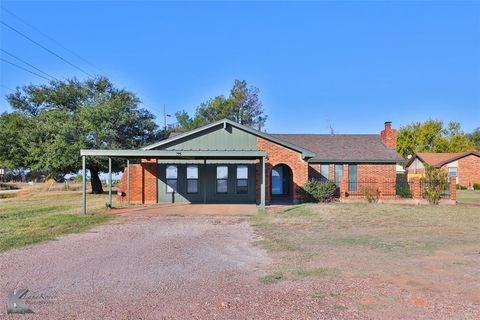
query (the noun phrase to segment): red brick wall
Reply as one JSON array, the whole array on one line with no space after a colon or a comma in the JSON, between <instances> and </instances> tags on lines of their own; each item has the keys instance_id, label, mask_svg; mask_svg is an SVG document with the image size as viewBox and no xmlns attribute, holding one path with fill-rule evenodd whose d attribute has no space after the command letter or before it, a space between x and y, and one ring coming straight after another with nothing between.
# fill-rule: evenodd
<instances>
[{"instance_id":1,"label":"red brick wall","mask_svg":"<svg viewBox=\"0 0 480 320\"><path fill-rule=\"evenodd\" d=\"M157 203L157 163L155 159L150 160L142 159L142 164L130 164L130 201L133 203ZM118 190L123 192L124 196L117 196L117 201L122 202L127 201L126 193L127 191L127 171L125 168Z\"/></svg>"},{"instance_id":2,"label":"red brick wall","mask_svg":"<svg viewBox=\"0 0 480 320\"><path fill-rule=\"evenodd\" d=\"M458 184L467 187L473 187L473 183L480 183L480 157L475 155L470 155L465 157L458 160ZM449 172L446 165L441 168Z\"/></svg>"},{"instance_id":3,"label":"red brick wall","mask_svg":"<svg viewBox=\"0 0 480 320\"><path fill-rule=\"evenodd\" d=\"M383 180L385 179L390 180L394 180L396 177L396 164L359 164L357 168L358 172L358 180L363 179L370 179Z\"/></svg>"},{"instance_id":4,"label":"red brick wall","mask_svg":"<svg viewBox=\"0 0 480 320\"><path fill-rule=\"evenodd\" d=\"M292 171L292 184L291 188L294 202L300 200L296 190L298 186L301 186L308 181L309 166L307 161L303 160L301 153L292 150L262 138L257 138L257 149L259 150L266 151L267 155L266 166L266 202L270 203L270 176L272 168L276 165L283 164L289 166ZM260 173L259 164L257 161L257 202L259 202L260 196Z\"/></svg>"}]
</instances>

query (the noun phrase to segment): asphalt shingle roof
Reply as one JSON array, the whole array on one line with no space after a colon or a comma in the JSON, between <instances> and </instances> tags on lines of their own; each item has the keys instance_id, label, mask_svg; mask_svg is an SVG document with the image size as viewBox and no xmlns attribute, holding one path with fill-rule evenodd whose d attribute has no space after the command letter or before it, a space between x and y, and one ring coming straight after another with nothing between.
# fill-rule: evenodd
<instances>
[{"instance_id":1,"label":"asphalt shingle roof","mask_svg":"<svg viewBox=\"0 0 480 320\"><path fill-rule=\"evenodd\" d=\"M476 155L480 157L480 152L471 152L449 153L427 153L429 152L418 153L414 155L424 162L431 166L440 167L445 164L459 159L465 156L472 154ZM412 158L407 165L410 165L413 160Z\"/></svg>"},{"instance_id":2,"label":"asphalt shingle roof","mask_svg":"<svg viewBox=\"0 0 480 320\"><path fill-rule=\"evenodd\" d=\"M336 134L332 135L328 134L271 134L273 136L314 152L317 155L309 161L334 161L338 162L345 161L345 162L352 161L366 162L370 161L375 162L402 162L405 160L394 150L386 147L382 142L379 134Z\"/></svg>"}]
</instances>

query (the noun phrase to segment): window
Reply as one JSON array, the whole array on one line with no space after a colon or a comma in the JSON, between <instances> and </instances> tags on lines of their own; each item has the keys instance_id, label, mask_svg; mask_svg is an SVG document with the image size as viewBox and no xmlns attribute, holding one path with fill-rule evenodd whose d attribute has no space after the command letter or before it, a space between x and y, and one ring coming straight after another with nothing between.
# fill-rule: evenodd
<instances>
[{"instance_id":1,"label":"window","mask_svg":"<svg viewBox=\"0 0 480 320\"><path fill-rule=\"evenodd\" d=\"M340 186L341 178L343 175L343 165L341 164L335 164L334 167L334 182L338 189Z\"/></svg>"},{"instance_id":2,"label":"window","mask_svg":"<svg viewBox=\"0 0 480 320\"><path fill-rule=\"evenodd\" d=\"M348 166L348 190L352 192L357 192L357 165L351 164L349 165Z\"/></svg>"},{"instance_id":3,"label":"window","mask_svg":"<svg viewBox=\"0 0 480 320\"><path fill-rule=\"evenodd\" d=\"M327 164L321 164L320 167L320 181L323 183L327 182L329 179L329 165Z\"/></svg>"},{"instance_id":4,"label":"window","mask_svg":"<svg viewBox=\"0 0 480 320\"><path fill-rule=\"evenodd\" d=\"M198 166L196 165L188 165L187 168L187 193L192 194L198 193Z\"/></svg>"},{"instance_id":5,"label":"window","mask_svg":"<svg viewBox=\"0 0 480 320\"><path fill-rule=\"evenodd\" d=\"M283 195L284 191L283 166L279 165L276 166L272 168L271 177L271 191L272 195Z\"/></svg>"},{"instance_id":6,"label":"window","mask_svg":"<svg viewBox=\"0 0 480 320\"><path fill-rule=\"evenodd\" d=\"M458 177L457 176L458 172L458 168L456 167L448 167L448 176Z\"/></svg>"},{"instance_id":7,"label":"window","mask_svg":"<svg viewBox=\"0 0 480 320\"><path fill-rule=\"evenodd\" d=\"M177 166L173 165L170 165L166 167L166 185L167 183L166 192L169 193L173 193L177 191L177 183L178 171Z\"/></svg>"},{"instance_id":8,"label":"window","mask_svg":"<svg viewBox=\"0 0 480 320\"><path fill-rule=\"evenodd\" d=\"M227 193L228 191L228 167L226 166L217 166L217 184L216 182L217 193Z\"/></svg>"},{"instance_id":9,"label":"window","mask_svg":"<svg viewBox=\"0 0 480 320\"><path fill-rule=\"evenodd\" d=\"M237 194L247 194L248 192L248 167L244 165L240 165L238 166L237 167L237 177L236 188Z\"/></svg>"}]
</instances>

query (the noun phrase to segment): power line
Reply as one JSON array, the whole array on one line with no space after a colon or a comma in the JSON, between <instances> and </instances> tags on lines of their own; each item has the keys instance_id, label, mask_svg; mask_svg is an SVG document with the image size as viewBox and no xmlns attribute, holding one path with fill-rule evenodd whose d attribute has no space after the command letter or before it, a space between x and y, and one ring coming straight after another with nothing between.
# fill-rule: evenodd
<instances>
[{"instance_id":1,"label":"power line","mask_svg":"<svg viewBox=\"0 0 480 320\"><path fill-rule=\"evenodd\" d=\"M0 57L0 60L4 62L14 66L18 68L33 74L48 81L51 81L51 79L49 79L37 73L25 68L14 63L4 59Z\"/></svg>"},{"instance_id":2,"label":"power line","mask_svg":"<svg viewBox=\"0 0 480 320\"><path fill-rule=\"evenodd\" d=\"M58 41L44 32L39 29L27 21L6 8L2 5L1 7L3 11L7 12L8 13L20 21L48 39L60 47L92 67L103 73L103 71L101 70L93 64L72 50L68 48Z\"/></svg>"},{"instance_id":3,"label":"power line","mask_svg":"<svg viewBox=\"0 0 480 320\"><path fill-rule=\"evenodd\" d=\"M1 23L25 38L63 61L89 76L89 77L94 78L92 75L54 52L31 38L3 21L0 21ZM97 69L94 65L87 61L71 50L62 45L57 41L29 23L15 14L10 11L6 9L2 5L2 9L14 16L21 21L49 39L54 42L61 47ZM158 117L161 117L159 113L153 108L149 106L142 102L141 104L147 109L149 110ZM29 70L2 59L6 62L16 66L33 74L39 75ZM46 74L46 73L34 67L36 69L41 72ZM42 75L41 77L45 79Z\"/></svg>"},{"instance_id":4,"label":"power line","mask_svg":"<svg viewBox=\"0 0 480 320\"><path fill-rule=\"evenodd\" d=\"M20 58L11 53L10 53L5 50L0 48L1 51L12 57L29 66L51 78L56 79L54 80L60 81L57 78L45 72L31 64Z\"/></svg>"},{"instance_id":5,"label":"power line","mask_svg":"<svg viewBox=\"0 0 480 320\"><path fill-rule=\"evenodd\" d=\"M53 51L44 46L18 30L3 21L0 21L1 23L7 27L20 35L35 44L63 61L68 64L92 78L94 78L94 76L87 72L83 69L72 63L64 58Z\"/></svg>"}]
</instances>

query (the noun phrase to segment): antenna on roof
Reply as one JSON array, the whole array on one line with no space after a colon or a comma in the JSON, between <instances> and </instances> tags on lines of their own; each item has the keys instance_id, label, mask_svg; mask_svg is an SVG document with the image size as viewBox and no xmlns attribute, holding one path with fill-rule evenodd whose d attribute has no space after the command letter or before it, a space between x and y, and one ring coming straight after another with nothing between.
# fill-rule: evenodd
<instances>
[{"instance_id":1,"label":"antenna on roof","mask_svg":"<svg viewBox=\"0 0 480 320\"><path fill-rule=\"evenodd\" d=\"M333 136L335 135L335 132L333 127L329 121L329 123L330 135Z\"/></svg>"}]
</instances>

